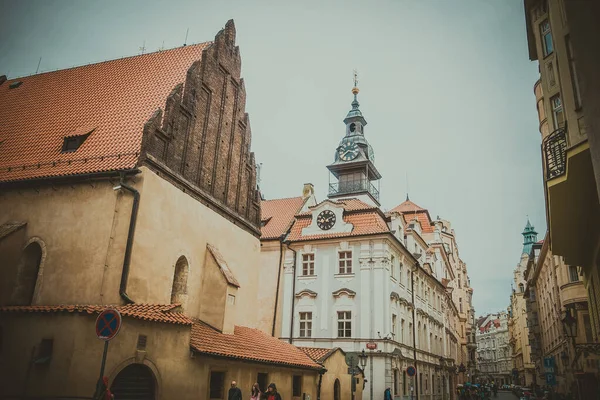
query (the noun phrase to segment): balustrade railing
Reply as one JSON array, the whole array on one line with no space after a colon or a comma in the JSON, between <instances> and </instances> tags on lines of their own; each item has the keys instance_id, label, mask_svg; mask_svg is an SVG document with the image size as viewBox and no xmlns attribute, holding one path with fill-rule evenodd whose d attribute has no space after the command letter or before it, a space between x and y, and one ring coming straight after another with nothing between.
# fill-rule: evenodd
<instances>
[{"instance_id":1,"label":"balustrade railing","mask_svg":"<svg viewBox=\"0 0 600 400\"><path fill-rule=\"evenodd\" d=\"M333 183L329 184L329 195L345 194L349 194L367 190L376 200L379 200L379 192L375 186L369 181L365 179L359 179L361 180L340 181Z\"/></svg>"},{"instance_id":2,"label":"balustrade railing","mask_svg":"<svg viewBox=\"0 0 600 400\"><path fill-rule=\"evenodd\" d=\"M563 175L566 171L566 151L567 147L566 132L565 128L559 128L550 134L543 142L543 153L546 169L546 179L549 180Z\"/></svg>"}]
</instances>

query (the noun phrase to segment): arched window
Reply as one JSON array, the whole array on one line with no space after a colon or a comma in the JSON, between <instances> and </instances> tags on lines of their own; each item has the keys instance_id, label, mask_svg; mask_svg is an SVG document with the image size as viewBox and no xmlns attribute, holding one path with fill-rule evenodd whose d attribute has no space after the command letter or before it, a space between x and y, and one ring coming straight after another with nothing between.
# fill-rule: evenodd
<instances>
[{"instance_id":1,"label":"arched window","mask_svg":"<svg viewBox=\"0 0 600 400\"><path fill-rule=\"evenodd\" d=\"M334 400L341 400L341 390L340 383L339 379L336 379L334 383Z\"/></svg>"},{"instance_id":2,"label":"arched window","mask_svg":"<svg viewBox=\"0 0 600 400\"><path fill-rule=\"evenodd\" d=\"M189 267L187 259L182 255L176 262L171 295L171 304L178 303L183 306L187 296L187 283L188 273Z\"/></svg>"},{"instance_id":3,"label":"arched window","mask_svg":"<svg viewBox=\"0 0 600 400\"><path fill-rule=\"evenodd\" d=\"M36 240L27 245L24 249L19 260L17 268L17 277L12 298L11 303L15 305L28 305L32 304L35 292L37 280L43 253L42 248Z\"/></svg>"}]
</instances>

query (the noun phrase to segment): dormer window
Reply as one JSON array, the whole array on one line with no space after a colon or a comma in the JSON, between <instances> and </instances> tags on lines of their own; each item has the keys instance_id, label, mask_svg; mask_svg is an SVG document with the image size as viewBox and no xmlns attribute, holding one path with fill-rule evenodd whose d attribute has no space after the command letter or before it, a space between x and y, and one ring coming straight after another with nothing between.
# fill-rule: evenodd
<instances>
[{"instance_id":1,"label":"dormer window","mask_svg":"<svg viewBox=\"0 0 600 400\"><path fill-rule=\"evenodd\" d=\"M61 152L63 153L74 152L78 150L79 148L92 132L94 129L87 131L87 133L77 135L77 134L64 137L63 144Z\"/></svg>"}]
</instances>

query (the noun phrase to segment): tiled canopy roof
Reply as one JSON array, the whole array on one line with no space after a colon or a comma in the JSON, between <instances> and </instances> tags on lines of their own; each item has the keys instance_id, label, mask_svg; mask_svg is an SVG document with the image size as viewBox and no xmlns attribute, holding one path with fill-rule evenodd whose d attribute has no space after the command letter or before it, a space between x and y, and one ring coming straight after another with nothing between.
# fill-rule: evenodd
<instances>
[{"instance_id":1,"label":"tiled canopy roof","mask_svg":"<svg viewBox=\"0 0 600 400\"><path fill-rule=\"evenodd\" d=\"M322 363L332 354L340 348L336 348L331 349L325 348L303 347L297 347L309 356L313 360L318 363Z\"/></svg>"},{"instance_id":2,"label":"tiled canopy roof","mask_svg":"<svg viewBox=\"0 0 600 400\"><path fill-rule=\"evenodd\" d=\"M138 160L144 123L160 108L164 109L167 97L176 85L184 82L188 70L194 62L201 59L203 50L210 46L209 42L162 51L9 80L0 85L0 182L108 171L133 168ZM63 140L66 136L90 133L77 151L62 153ZM22 82L21 86L11 89L11 84L18 81Z\"/></svg>"},{"instance_id":3,"label":"tiled canopy roof","mask_svg":"<svg viewBox=\"0 0 600 400\"><path fill-rule=\"evenodd\" d=\"M13 222L8 222L1 225L0 226L0 239L2 239L7 236L14 232L20 228L26 225L26 222L16 221L11 221Z\"/></svg>"},{"instance_id":4,"label":"tiled canopy roof","mask_svg":"<svg viewBox=\"0 0 600 400\"><path fill-rule=\"evenodd\" d=\"M217 263L223 275L229 284L238 288L240 287L240 285L233 273L227 264L224 258L217 248L207 243L207 248Z\"/></svg>"},{"instance_id":5,"label":"tiled canopy roof","mask_svg":"<svg viewBox=\"0 0 600 400\"><path fill-rule=\"evenodd\" d=\"M277 339L259 330L251 328L236 326L233 334L224 334L204 323L196 320L192 326L191 345L192 349L200 353L211 355L264 363L317 370L324 368L314 361L297 347Z\"/></svg>"},{"instance_id":6,"label":"tiled canopy roof","mask_svg":"<svg viewBox=\"0 0 600 400\"><path fill-rule=\"evenodd\" d=\"M261 202L261 220L264 225L261 229L261 239L276 239L285 233L286 233L293 221L295 213L298 213L304 204L305 200L301 197L295 197L291 198L285 198L281 199L265 200Z\"/></svg>"},{"instance_id":7,"label":"tiled canopy roof","mask_svg":"<svg viewBox=\"0 0 600 400\"><path fill-rule=\"evenodd\" d=\"M125 317L130 317L147 321L187 325L191 325L192 321L182 313L173 311L172 310L180 305L178 304L170 304L166 305L156 304L129 304L122 306L96 305L43 305L21 306L4 306L0 307L0 313L54 313L61 312L76 313L97 314L109 307L115 308Z\"/></svg>"},{"instance_id":8,"label":"tiled canopy roof","mask_svg":"<svg viewBox=\"0 0 600 400\"><path fill-rule=\"evenodd\" d=\"M392 212L404 213L406 212L425 211L425 209L424 209L413 202L409 200L407 200L402 203L391 210L389 211Z\"/></svg>"}]
</instances>

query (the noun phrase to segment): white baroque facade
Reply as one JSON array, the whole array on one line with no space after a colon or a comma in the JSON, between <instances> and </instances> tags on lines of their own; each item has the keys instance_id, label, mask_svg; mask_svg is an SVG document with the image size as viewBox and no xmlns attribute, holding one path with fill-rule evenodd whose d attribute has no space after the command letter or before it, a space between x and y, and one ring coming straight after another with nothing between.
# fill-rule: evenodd
<instances>
[{"instance_id":1,"label":"white baroque facade","mask_svg":"<svg viewBox=\"0 0 600 400\"><path fill-rule=\"evenodd\" d=\"M311 184L304 185L303 197L262 201L263 258L266 264L279 261L280 280L277 289L275 334L299 347L340 348L348 353L367 353L368 359L364 372L365 380L364 399L380 399L389 387L395 399L409 399L418 392L421 400L455 399L454 388L465 377L465 371L457 372L458 366L467 362L466 349L471 292L465 265L459 258L453 230L447 220L431 221L428 211L407 200L387 213L381 210L375 184L381 177L374 164L374 152L363 134L366 121L358 107L356 87L352 109L345 118L346 133L336 150L334 162L327 167L335 179L330 185L328 199L316 202ZM415 379L408 378L407 371L408 366L415 366L417 371Z\"/></svg>"}]
</instances>

